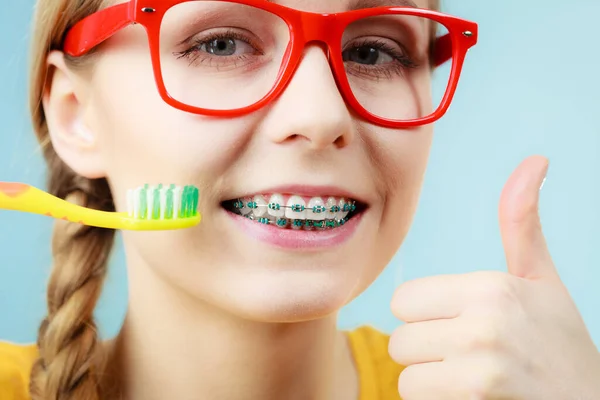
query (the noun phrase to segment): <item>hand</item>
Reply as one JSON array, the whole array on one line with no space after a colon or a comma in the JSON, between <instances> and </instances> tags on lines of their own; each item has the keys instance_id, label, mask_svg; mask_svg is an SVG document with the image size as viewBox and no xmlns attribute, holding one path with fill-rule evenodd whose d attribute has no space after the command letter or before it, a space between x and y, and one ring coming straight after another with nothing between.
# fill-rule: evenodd
<instances>
[{"instance_id":1,"label":"hand","mask_svg":"<svg viewBox=\"0 0 600 400\"><path fill-rule=\"evenodd\" d=\"M399 391L403 400L501 400L600 400L600 356L571 297L561 280L550 256L541 227L538 212L539 190L548 168L547 160L541 157L531 157L521 164L506 184L500 200L500 227L509 273L481 272L458 276L441 276L412 281L401 286L394 295L392 309L395 315L406 323L396 330L390 339L389 350L394 361L406 367L399 379Z\"/></svg>"}]
</instances>

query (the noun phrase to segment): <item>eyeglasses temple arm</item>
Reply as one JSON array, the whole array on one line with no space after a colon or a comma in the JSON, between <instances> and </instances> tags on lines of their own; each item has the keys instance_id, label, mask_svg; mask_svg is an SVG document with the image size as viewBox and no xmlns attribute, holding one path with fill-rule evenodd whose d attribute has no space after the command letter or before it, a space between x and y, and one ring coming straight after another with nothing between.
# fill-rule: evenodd
<instances>
[{"instance_id":1,"label":"eyeglasses temple arm","mask_svg":"<svg viewBox=\"0 0 600 400\"><path fill-rule=\"evenodd\" d=\"M132 4L135 2L125 2L99 11L83 19L74 25L69 31L65 39L63 46L63 51L67 54L74 57L82 56L112 36L120 30L134 22Z\"/></svg>"},{"instance_id":2,"label":"eyeglasses temple arm","mask_svg":"<svg viewBox=\"0 0 600 400\"><path fill-rule=\"evenodd\" d=\"M436 39L433 44L432 53L432 63L434 67L438 67L450 60L453 56L452 51L453 48L452 43L452 39L450 34L447 34Z\"/></svg>"}]
</instances>

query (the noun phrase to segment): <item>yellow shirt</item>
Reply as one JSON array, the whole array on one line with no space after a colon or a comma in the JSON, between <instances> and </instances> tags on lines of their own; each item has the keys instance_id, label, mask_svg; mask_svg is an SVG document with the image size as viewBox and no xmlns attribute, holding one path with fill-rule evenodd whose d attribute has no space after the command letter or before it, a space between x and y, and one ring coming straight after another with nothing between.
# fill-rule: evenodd
<instances>
[{"instance_id":1,"label":"yellow shirt","mask_svg":"<svg viewBox=\"0 0 600 400\"><path fill-rule=\"evenodd\" d=\"M360 392L359 400L400 400L397 387L398 378L402 368L395 363L388 355L388 343L389 337L370 327L362 327L347 333L349 341L359 376ZM30 369L37 356L37 349L35 345L17 345L4 342L0 342L0 400L29 400L28 389Z\"/></svg>"}]
</instances>

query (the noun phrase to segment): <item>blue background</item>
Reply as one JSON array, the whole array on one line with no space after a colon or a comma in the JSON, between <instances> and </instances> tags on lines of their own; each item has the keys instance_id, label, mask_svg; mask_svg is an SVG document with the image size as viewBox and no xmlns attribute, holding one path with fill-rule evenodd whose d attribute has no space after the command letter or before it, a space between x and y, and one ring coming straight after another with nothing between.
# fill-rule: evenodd
<instances>
[{"instance_id":1,"label":"blue background","mask_svg":"<svg viewBox=\"0 0 600 400\"><path fill-rule=\"evenodd\" d=\"M456 98L447 116L439 122L421 202L413 227L403 247L384 273L371 288L341 313L340 328L350 328L360 324L370 324L389 332L398 324L388 309L393 289L404 281L434 274L461 273L482 269L504 269L505 263L497 222L498 198L507 177L523 158L532 154L543 154L552 161L547 182L542 194L541 213L547 239L558 268L581 311L596 342L600 345L600 256L598 251L600 242L600 156L600 52L596 51L600 2L596 0L506 0L502 1L446 0L443 7L446 12L476 21L480 24L480 42L469 54ZM0 211L0 338L18 342L34 342L38 323L45 313L45 284L51 259L50 250L51 218ZM29 27L33 4L31 0L0 0L3 4L0 20L0 119L0 180L24 182L44 187L44 168L30 125L26 102ZM111 336L117 331L124 315L127 292L122 249L120 242L115 253L108 282L98 310L102 332Z\"/></svg>"}]
</instances>

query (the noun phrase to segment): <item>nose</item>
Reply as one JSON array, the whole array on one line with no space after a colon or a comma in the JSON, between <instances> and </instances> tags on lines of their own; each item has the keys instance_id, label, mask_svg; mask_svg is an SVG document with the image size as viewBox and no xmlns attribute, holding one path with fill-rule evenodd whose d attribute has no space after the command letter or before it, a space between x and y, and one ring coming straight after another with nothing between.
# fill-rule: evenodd
<instances>
[{"instance_id":1,"label":"nose","mask_svg":"<svg viewBox=\"0 0 600 400\"><path fill-rule=\"evenodd\" d=\"M271 106L262 124L262 131L273 143L299 142L316 151L330 147L341 148L349 145L354 138L352 119L350 112L338 89L326 56L322 48L316 45L307 48L303 58L294 75L281 95Z\"/></svg>"}]
</instances>

